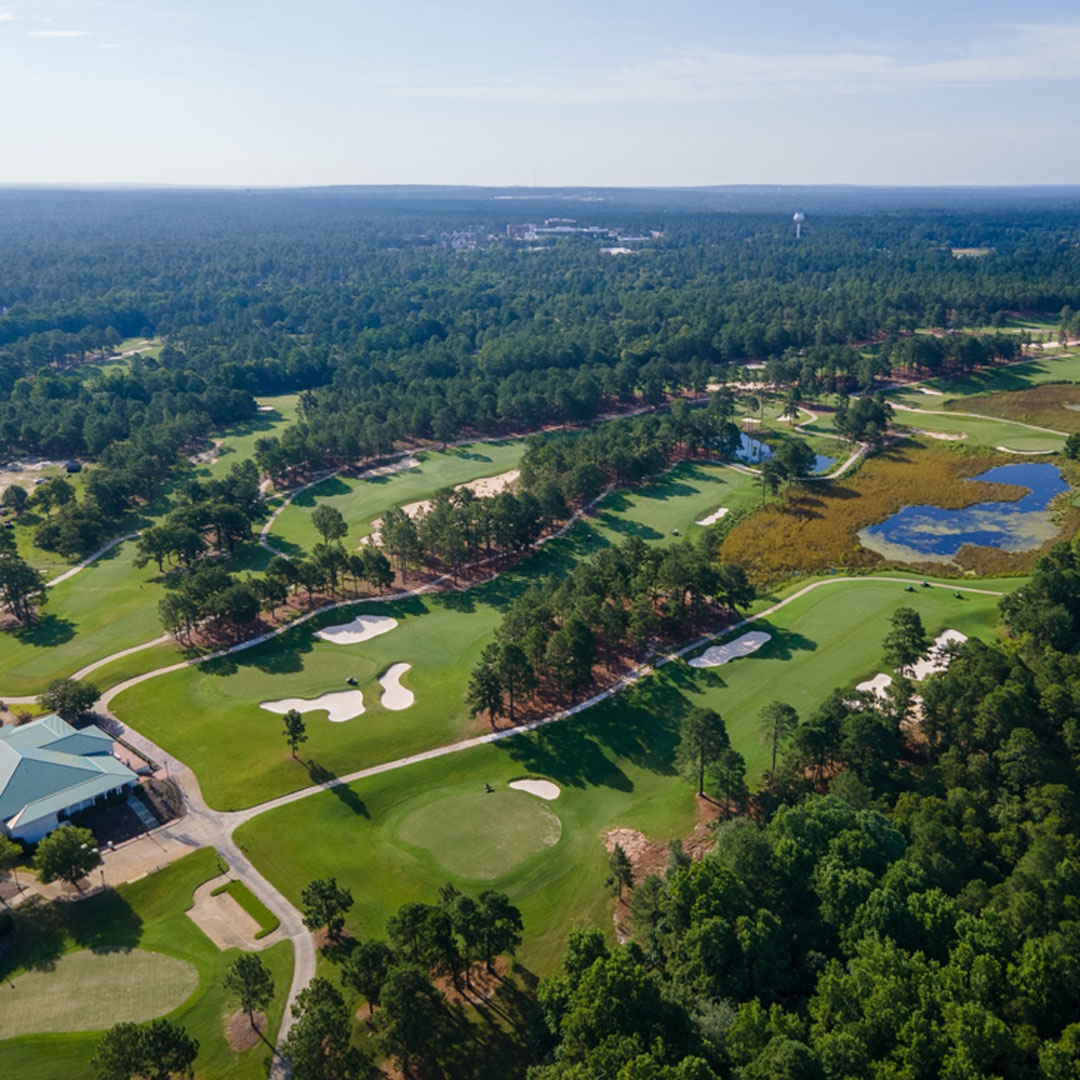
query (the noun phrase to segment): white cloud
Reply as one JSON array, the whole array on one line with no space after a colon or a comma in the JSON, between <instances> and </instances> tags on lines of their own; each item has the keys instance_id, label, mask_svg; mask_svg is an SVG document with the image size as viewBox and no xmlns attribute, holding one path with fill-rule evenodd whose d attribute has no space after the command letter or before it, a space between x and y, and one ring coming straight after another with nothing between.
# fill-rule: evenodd
<instances>
[{"instance_id":1,"label":"white cloud","mask_svg":"<svg viewBox=\"0 0 1080 1080\"><path fill-rule=\"evenodd\" d=\"M406 96L543 105L652 103L659 104L700 103L819 94L884 93L909 90L987 86L1025 81L1080 78L1080 22L1002 27L992 40L955 48L944 59L902 59L883 50L855 49L843 51L769 54L700 49L642 64L589 71L552 70L537 72L525 80L499 83L405 87Z\"/></svg>"},{"instance_id":2,"label":"white cloud","mask_svg":"<svg viewBox=\"0 0 1080 1080\"><path fill-rule=\"evenodd\" d=\"M88 36L89 32L78 30L41 30L27 32L28 37L43 39L54 39L71 38Z\"/></svg>"},{"instance_id":3,"label":"white cloud","mask_svg":"<svg viewBox=\"0 0 1080 1080\"><path fill-rule=\"evenodd\" d=\"M4 22L11 21L15 20L15 16L12 12L8 11L0 11L0 22Z\"/></svg>"}]
</instances>

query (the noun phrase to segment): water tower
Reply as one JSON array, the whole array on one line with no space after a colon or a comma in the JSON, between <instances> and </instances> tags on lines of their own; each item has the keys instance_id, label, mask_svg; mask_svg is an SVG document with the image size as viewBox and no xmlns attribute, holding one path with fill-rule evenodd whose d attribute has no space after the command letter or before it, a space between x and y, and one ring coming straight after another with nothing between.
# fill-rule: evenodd
<instances>
[{"instance_id":1,"label":"water tower","mask_svg":"<svg viewBox=\"0 0 1080 1080\"><path fill-rule=\"evenodd\" d=\"M799 239L801 235L801 225L805 219L804 212L798 211L792 216L796 226L796 238Z\"/></svg>"}]
</instances>

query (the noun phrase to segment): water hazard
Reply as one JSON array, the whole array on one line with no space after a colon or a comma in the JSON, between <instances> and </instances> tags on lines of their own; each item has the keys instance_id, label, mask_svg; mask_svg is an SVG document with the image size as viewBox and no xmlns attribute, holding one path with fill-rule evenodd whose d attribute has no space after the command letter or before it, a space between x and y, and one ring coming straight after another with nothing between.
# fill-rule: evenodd
<instances>
[{"instance_id":1,"label":"water hazard","mask_svg":"<svg viewBox=\"0 0 1080 1080\"><path fill-rule=\"evenodd\" d=\"M756 465L774 456L775 450L768 442L744 432L740 432L740 446L735 455L737 459L748 464ZM836 458L820 454L815 454L814 474L824 473L835 464Z\"/></svg>"},{"instance_id":2,"label":"water hazard","mask_svg":"<svg viewBox=\"0 0 1080 1080\"><path fill-rule=\"evenodd\" d=\"M1057 531L1049 509L1050 501L1069 489L1056 465L1044 464L1012 464L999 466L971 479L975 481L1003 483L1026 488L1028 493L1017 500L978 503L962 509L946 509L931 505L907 506L881 523L861 530L859 538L863 545L894 561L952 561L964 545L991 547L1010 552L1030 550L1053 538Z\"/></svg>"}]
</instances>

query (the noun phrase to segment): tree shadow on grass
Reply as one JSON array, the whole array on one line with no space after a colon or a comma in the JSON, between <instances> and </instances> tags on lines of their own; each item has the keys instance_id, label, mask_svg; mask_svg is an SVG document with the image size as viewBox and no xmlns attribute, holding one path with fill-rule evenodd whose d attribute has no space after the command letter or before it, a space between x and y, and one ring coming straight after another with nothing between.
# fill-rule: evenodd
<instances>
[{"instance_id":1,"label":"tree shadow on grass","mask_svg":"<svg viewBox=\"0 0 1080 1080\"><path fill-rule=\"evenodd\" d=\"M113 888L79 900L46 901L40 897L30 897L14 910L17 934L15 949L5 957L6 963L0 963L0 976L18 966L40 971L52 971L57 961L72 944L97 951L128 950L138 947L143 933L142 920L127 901Z\"/></svg>"},{"instance_id":2,"label":"tree shadow on grass","mask_svg":"<svg viewBox=\"0 0 1080 1080\"><path fill-rule=\"evenodd\" d=\"M600 519L600 524L611 531L627 536L637 536L646 541L653 541L662 539L664 534L652 527L640 521L630 518L616 516L612 514L604 513Z\"/></svg>"},{"instance_id":3,"label":"tree shadow on grass","mask_svg":"<svg viewBox=\"0 0 1080 1080\"><path fill-rule=\"evenodd\" d=\"M309 760L304 763L312 783L322 786L333 795L354 813L365 818L370 818L370 814L364 803L349 785L342 783L334 783L338 778L335 773L313 760Z\"/></svg>"},{"instance_id":4,"label":"tree shadow on grass","mask_svg":"<svg viewBox=\"0 0 1080 1080\"><path fill-rule=\"evenodd\" d=\"M297 494L292 500L291 505L303 508L309 508L314 507L319 499L349 494L353 489L338 476L332 476Z\"/></svg>"},{"instance_id":5,"label":"tree shadow on grass","mask_svg":"<svg viewBox=\"0 0 1080 1080\"><path fill-rule=\"evenodd\" d=\"M635 787L618 762L624 761L650 772L668 776L675 773L674 758L680 718L691 705L678 681L683 675L672 678L658 674L573 718L551 724L535 732L495 744L524 768L570 787L604 786L629 793Z\"/></svg>"},{"instance_id":6,"label":"tree shadow on grass","mask_svg":"<svg viewBox=\"0 0 1080 1080\"><path fill-rule=\"evenodd\" d=\"M75 636L76 626L71 620L52 614L46 614L28 625L20 627L14 631L15 638L22 644L45 648L55 647L70 641Z\"/></svg>"}]
</instances>

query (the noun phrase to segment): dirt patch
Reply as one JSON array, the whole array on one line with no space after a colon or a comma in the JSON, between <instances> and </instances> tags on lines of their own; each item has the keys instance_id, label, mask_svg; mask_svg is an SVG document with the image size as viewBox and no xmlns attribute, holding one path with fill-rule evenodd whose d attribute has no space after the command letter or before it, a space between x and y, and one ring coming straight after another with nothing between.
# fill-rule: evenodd
<instances>
[{"instance_id":1,"label":"dirt patch","mask_svg":"<svg viewBox=\"0 0 1080 1080\"><path fill-rule=\"evenodd\" d=\"M456 988L450 976L441 976L433 982L436 988L442 991L450 1002L468 1005L481 1001L488 1001L493 997L503 982L510 967L510 959L504 956L498 956L495 961L493 972L488 970L483 963L474 964L469 971L469 985L467 989L463 976L459 978L460 986ZM366 1007L362 1012L367 1013Z\"/></svg>"},{"instance_id":2,"label":"dirt patch","mask_svg":"<svg viewBox=\"0 0 1080 1080\"><path fill-rule=\"evenodd\" d=\"M224 1017L224 1029L226 1038L231 1049L236 1052L243 1052L254 1048L263 1040L266 1031L267 1019L264 1013L258 1011L254 1013L254 1025L246 1012L238 1011Z\"/></svg>"},{"instance_id":3,"label":"dirt patch","mask_svg":"<svg viewBox=\"0 0 1080 1080\"><path fill-rule=\"evenodd\" d=\"M185 914L222 950L237 948L249 950L264 948L278 939L274 933L258 940L255 936L261 928L258 922L226 891L214 896L213 891L228 880L226 876L222 875L205 883L195 890L193 897L193 905Z\"/></svg>"}]
</instances>

